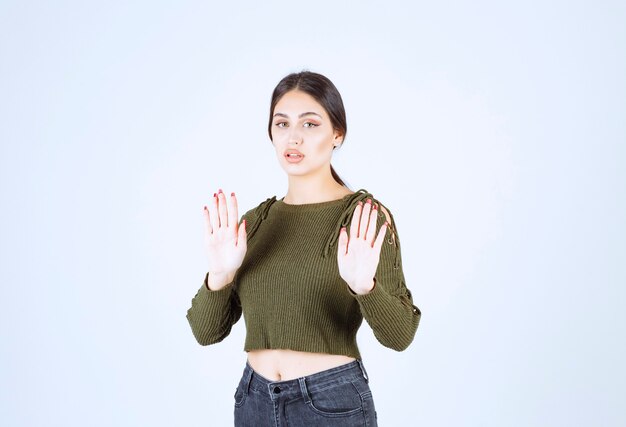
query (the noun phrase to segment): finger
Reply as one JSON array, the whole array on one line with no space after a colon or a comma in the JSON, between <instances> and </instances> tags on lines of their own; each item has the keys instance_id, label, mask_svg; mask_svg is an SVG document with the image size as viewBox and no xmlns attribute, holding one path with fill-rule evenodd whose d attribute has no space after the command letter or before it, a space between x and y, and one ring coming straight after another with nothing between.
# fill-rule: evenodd
<instances>
[{"instance_id":1,"label":"finger","mask_svg":"<svg viewBox=\"0 0 626 427\"><path fill-rule=\"evenodd\" d=\"M362 203L360 200L355 208L351 221L350 230L350 238L358 238L359 233L359 225L362 209Z\"/></svg>"},{"instance_id":2,"label":"finger","mask_svg":"<svg viewBox=\"0 0 626 427\"><path fill-rule=\"evenodd\" d=\"M244 219L239 227L237 235L237 245L238 247L243 246L244 249L248 248L247 247L247 235L246 224L246 220Z\"/></svg>"},{"instance_id":3,"label":"finger","mask_svg":"<svg viewBox=\"0 0 626 427\"><path fill-rule=\"evenodd\" d=\"M364 204L360 222L359 237L361 239L367 240L367 234L369 219L370 214L372 205L371 203L371 199L367 199L367 202Z\"/></svg>"},{"instance_id":4,"label":"finger","mask_svg":"<svg viewBox=\"0 0 626 427\"><path fill-rule=\"evenodd\" d=\"M346 254L347 252L348 236L345 226L341 228L340 233L338 241L338 257L340 257Z\"/></svg>"},{"instance_id":5,"label":"finger","mask_svg":"<svg viewBox=\"0 0 626 427\"><path fill-rule=\"evenodd\" d=\"M372 203L372 208L368 220L368 227L365 239L370 244L370 248L371 247L376 236L377 224L378 209L377 205Z\"/></svg>"},{"instance_id":6,"label":"finger","mask_svg":"<svg viewBox=\"0 0 626 427\"><path fill-rule=\"evenodd\" d=\"M377 254L380 254L383 242L385 241L385 238L388 227L388 224L386 220L385 222L381 227L379 231L378 235L375 241L374 242L373 248Z\"/></svg>"},{"instance_id":7,"label":"finger","mask_svg":"<svg viewBox=\"0 0 626 427\"><path fill-rule=\"evenodd\" d=\"M211 223L212 231L213 233L220 226L219 219L218 211L217 202L218 201L216 193L214 193L210 203L209 203L208 207L209 211L208 210Z\"/></svg>"},{"instance_id":8,"label":"finger","mask_svg":"<svg viewBox=\"0 0 626 427\"><path fill-rule=\"evenodd\" d=\"M228 223L229 225L233 225L233 233L235 233L236 235L237 230L236 226L238 223L238 206L236 197L234 192L232 192L230 198L231 207L229 211L228 212Z\"/></svg>"},{"instance_id":9,"label":"finger","mask_svg":"<svg viewBox=\"0 0 626 427\"><path fill-rule=\"evenodd\" d=\"M218 211L219 215L220 227L228 227L228 213L226 201L226 197L221 189L219 189L218 194Z\"/></svg>"},{"instance_id":10,"label":"finger","mask_svg":"<svg viewBox=\"0 0 626 427\"><path fill-rule=\"evenodd\" d=\"M209 211L207 206L203 206L203 213L205 228L206 233L208 234L212 234L213 232L211 224L210 219Z\"/></svg>"}]
</instances>

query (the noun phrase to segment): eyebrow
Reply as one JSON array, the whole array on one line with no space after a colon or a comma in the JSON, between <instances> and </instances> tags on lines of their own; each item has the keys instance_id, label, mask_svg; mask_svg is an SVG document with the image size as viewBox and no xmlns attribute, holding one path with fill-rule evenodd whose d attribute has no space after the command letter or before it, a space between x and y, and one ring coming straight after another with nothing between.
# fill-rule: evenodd
<instances>
[{"instance_id":1,"label":"eyebrow","mask_svg":"<svg viewBox=\"0 0 626 427\"><path fill-rule=\"evenodd\" d=\"M319 114L314 112L304 112L299 115L298 118L301 118L308 115L315 115L321 118L323 117ZM285 114L281 113L278 113L274 114L274 117L278 117L276 116L283 117L287 118L289 117Z\"/></svg>"}]
</instances>

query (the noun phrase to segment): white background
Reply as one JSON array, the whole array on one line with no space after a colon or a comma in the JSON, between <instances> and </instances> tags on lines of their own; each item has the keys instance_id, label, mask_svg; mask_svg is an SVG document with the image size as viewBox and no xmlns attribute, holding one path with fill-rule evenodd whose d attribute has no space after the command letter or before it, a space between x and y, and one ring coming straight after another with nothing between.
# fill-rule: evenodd
<instances>
[{"instance_id":1,"label":"white background","mask_svg":"<svg viewBox=\"0 0 626 427\"><path fill-rule=\"evenodd\" d=\"M0 405L1 426L227 426L232 424L233 394L245 362L243 321L220 345L201 347L195 341L184 315L206 272L202 238L202 207L218 188L238 193L241 214L271 196L284 197L287 181L265 132L270 96L275 85L286 73L308 69L326 74L342 92L348 115L348 136L332 163L353 190L366 188L390 208L398 223L407 283L424 315L413 344L401 354L380 346L365 323L358 336L382 426L624 426L626 243L625 174L626 146L626 7L619 1L433 2L349 1L214 3L197 1L41 2L4 0L0 5Z\"/></svg>"}]
</instances>

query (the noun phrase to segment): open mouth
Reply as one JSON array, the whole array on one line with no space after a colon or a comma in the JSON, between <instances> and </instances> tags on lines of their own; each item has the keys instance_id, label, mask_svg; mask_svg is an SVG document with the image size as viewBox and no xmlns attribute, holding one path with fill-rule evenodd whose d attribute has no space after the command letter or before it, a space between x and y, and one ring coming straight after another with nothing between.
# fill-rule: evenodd
<instances>
[{"instance_id":1,"label":"open mouth","mask_svg":"<svg viewBox=\"0 0 626 427\"><path fill-rule=\"evenodd\" d=\"M304 157L304 155L303 154L295 153L287 153L286 155L285 153L285 157L288 163L299 163Z\"/></svg>"}]
</instances>

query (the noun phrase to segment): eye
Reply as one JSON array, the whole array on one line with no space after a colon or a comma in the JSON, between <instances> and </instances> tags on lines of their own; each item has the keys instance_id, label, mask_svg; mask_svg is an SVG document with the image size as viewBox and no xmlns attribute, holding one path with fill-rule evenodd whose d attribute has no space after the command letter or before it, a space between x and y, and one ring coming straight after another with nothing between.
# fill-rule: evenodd
<instances>
[{"instance_id":1,"label":"eye","mask_svg":"<svg viewBox=\"0 0 626 427\"><path fill-rule=\"evenodd\" d=\"M319 126L315 123L310 122L306 122L302 125L306 128L313 128Z\"/></svg>"},{"instance_id":2,"label":"eye","mask_svg":"<svg viewBox=\"0 0 626 427\"><path fill-rule=\"evenodd\" d=\"M274 124L276 125L274 126L280 127L278 128L283 128L287 127L287 123L285 122L278 122Z\"/></svg>"}]
</instances>

